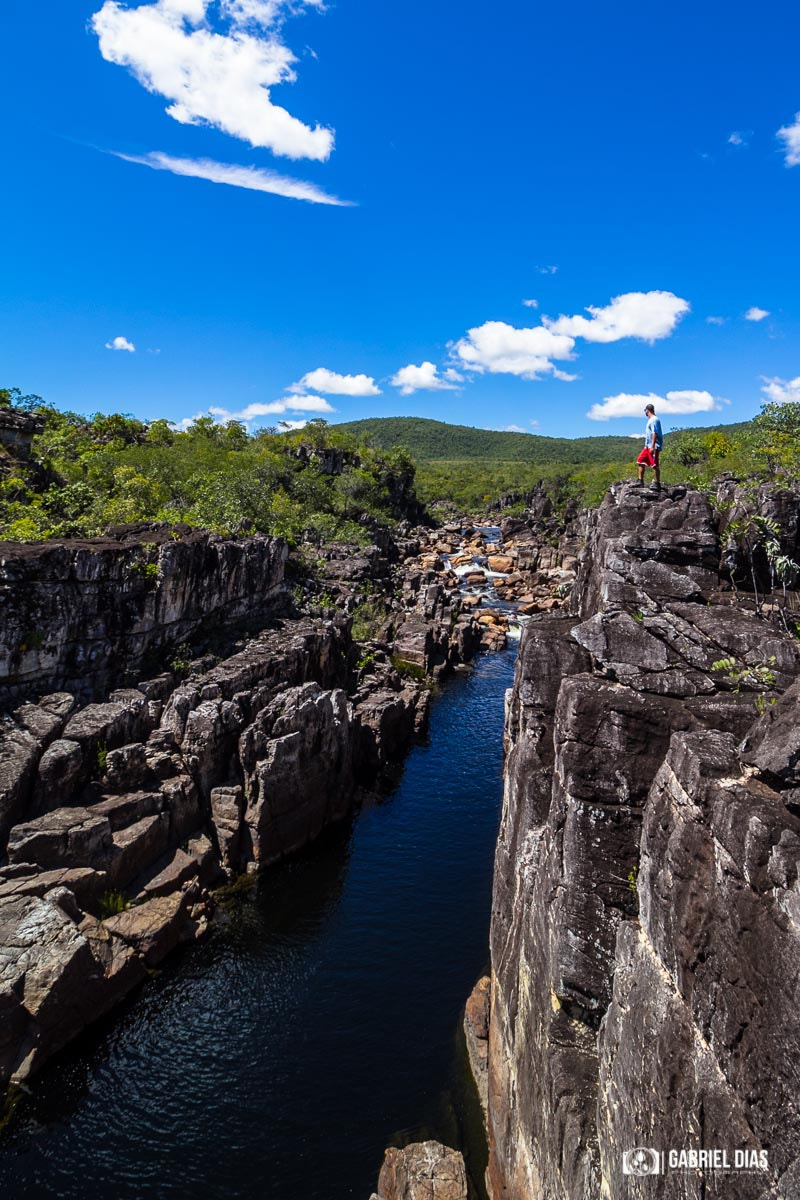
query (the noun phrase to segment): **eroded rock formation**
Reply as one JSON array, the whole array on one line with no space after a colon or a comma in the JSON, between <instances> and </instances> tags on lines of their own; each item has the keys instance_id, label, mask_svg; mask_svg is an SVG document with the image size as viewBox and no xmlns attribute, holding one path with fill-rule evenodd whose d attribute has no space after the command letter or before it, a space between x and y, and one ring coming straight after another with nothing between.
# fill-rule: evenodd
<instances>
[{"instance_id":1,"label":"eroded rock formation","mask_svg":"<svg viewBox=\"0 0 800 1200\"><path fill-rule=\"evenodd\" d=\"M800 1195L800 1042L793 1017L800 1000L798 692L800 645L776 614L760 613L727 582L718 521L704 496L687 488L645 489L617 484L590 520L569 615L533 621L525 631L506 723L507 757L504 807L495 863L488 1096L490 1155L488 1178L493 1200L591 1200L653 1196L652 1180L622 1175L622 1153L634 1147L711 1148L767 1151L769 1168L748 1173L673 1170L659 1181L658 1195L673 1200L784 1198ZM798 502L782 502L787 550L796 549ZM727 671L713 666L726 657L736 661Z\"/></svg>"}]
</instances>

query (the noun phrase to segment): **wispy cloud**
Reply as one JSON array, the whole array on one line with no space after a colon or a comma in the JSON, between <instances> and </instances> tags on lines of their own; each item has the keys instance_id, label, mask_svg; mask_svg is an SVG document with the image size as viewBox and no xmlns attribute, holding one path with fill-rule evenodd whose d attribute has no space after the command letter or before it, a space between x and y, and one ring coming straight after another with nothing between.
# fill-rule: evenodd
<instances>
[{"instance_id":1,"label":"wispy cloud","mask_svg":"<svg viewBox=\"0 0 800 1200\"><path fill-rule=\"evenodd\" d=\"M590 315L561 316L555 320L543 316L543 324L554 333L578 337L593 342L610 343L627 337L652 342L670 335L682 317L690 311L690 303L668 291L629 292L616 297L605 307L588 306L586 310Z\"/></svg>"},{"instance_id":2,"label":"wispy cloud","mask_svg":"<svg viewBox=\"0 0 800 1200\"><path fill-rule=\"evenodd\" d=\"M342 375L324 368L318 368L306 374L297 382L290 386L289 391L295 393L303 393L309 390L335 395L343 395L361 397L377 396L382 393L376 385L374 378L364 374Z\"/></svg>"},{"instance_id":3,"label":"wispy cloud","mask_svg":"<svg viewBox=\"0 0 800 1200\"><path fill-rule=\"evenodd\" d=\"M504 427L504 431L511 432L515 432L524 433L527 431L522 427L515 424L509 424Z\"/></svg>"},{"instance_id":4,"label":"wispy cloud","mask_svg":"<svg viewBox=\"0 0 800 1200\"><path fill-rule=\"evenodd\" d=\"M435 364L429 361L425 361L419 365L410 364L400 369L391 377L390 384L400 389L400 393L405 396L410 395L419 390L436 391L456 390L463 377L451 369L440 375Z\"/></svg>"},{"instance_id":5,"label":"wispy cloud","mask_svg":"<svg viewBox=\"0 0 800 1200\"><path fill-rule=\"evenodd\" d=\"M727 140L728 144L735 147L744 148L748 147L753 130L736 130L731 132Z\"/></svg>"},{"instance_id":6,"label":"wispy cloud","mask_svg":"<svg viewBox=\"0 0 800 1200\"><path fill-rule=\"evenodd\" d=\"M177 175L202 179L211 182L321 204L350 207L352 203L338 198L325 192L312 183L288 177L267 169L220 163L210 159L177 158L160 152L154 152L141 156L112 152L118 158L158 170L168 171Z\"/></svg>"},{"instance_id":7,"label":"wispy cloud","mask_svg":"<svg viewBox=\"0 0 800 1200\"><path fill-rule=\"evenodd\" d=\"M712 316L714 315L706 317L706 323L716 326L723 326L726 322L726 318L721 316Z\"/></svg>"},{"instance_id":8,"label":"wispy cloud","mask_svg":"<svg viewBox=\"0 0 800 1200\"><path fill-rule=\"evenodd\" d=\"M530 298L532 299L523 299L522 304L527 307L536 309L540 306L538 300Z\"/></svg>"},{"instance_id":9,"label":"wispy cloud","mask_svg":"<svg viewBox=\"0 0 800 1200\"><path fill-rule=\"evenodd\" d=\"M558 266L554 265L547 265L543 266L539 266L535 268L540 275L555 275L558 270Z\"/></svg>"},{"instance_id":10,"label":"wispy cloud","mask_svg":"<svg viewBox=\"0 0 800 1200\"><path fill-rule=\"evenodd\" d=\"M135 345L124 336L116 336L110 341L104 344L106 349L116 351L125 351L130 353L134 353L136 349Z\"/></svg>"},{"instance_id":11,"label":"wispy cloud","mask_svg":"<svg viewBox=\"0 0 800 1200\"><path fill-rule=\"evenodd\" d=\"M762 375L763 385L761 389L770 401L780 403L800 403L800 376L790 380L785 380L779 377L768 378Z\"/></svg>"},{"instance_id":12,"label":"wispy cloud","mask_svg":"<svg viewBox=\"0 0 800 1200\"><path fill-rule=\"evenodd\" d=\"M207 412L183 419L176 423L178 428L184 430L200 417L212 416L218 423L237 421L248 425L267 417L283 416L288 413L297 414L307 413L324 414L337 412L322 396L292 396L269 402L254 402L237 411L218 406L210 406ZM301 427L308 422L306 418L298 422L294 421L290 422L294 427Z\"/></svg>"},{"instance_id":13,"label":"wispy cloud","mask_svg":"<svg viewBox=\"0 0 800 1200\"><path fill-rule=\"evenodd\" d=\"M793 123L779 129L776 136L784 143L785 165L791 167L800 165L800 111L795 116Z\"/></svg>"},{"instance_id":14,"label":"wispy cloud","mask_svg":"<svg viewBox=\"0 0 800 1200\"><path fill-rule=\"evenodd\" d=\"M334 131L317 125L311 127L271 101L270 88L297 79L293 66L297 60L281 38L277 25L282 17L305 6L299 2L291 5L261 0L222 0L221 13L224 24L221 32L209 27L210 0L160 0L130 8L114 0L107 0L91 19L104 60L127 68L147 90L168 99L167 114L182 124L212 126L231 136L293 159L328 160L334 145Z\"/></svg>"},{"instance_id":15,"label":"wispy cloud","mask_svg":"<svg viewBox=\"0 0 800 1200\"><path fill-rule=\"evenodd\" d=\"M604 398L603 402L595 403L586 415L591 420L606 421L613 418L642 416L645 405L653 404L657 413L676 414L684 415L717 410L722 407L709 392L694 390L668 391L664 397L654 394L632 394L622 393Z\"/></svg>"},{"instance_id":16,"label":"wispy cloud","mask_svg":"<svg viewBox=\"0 0 800 1200\"><path fill-rule=\"evenodd\" d=\"M234 22L240 26L250 25L268 29L280 24L285 18L310 7L324 12L325 6L324 0L220 0L223 13L229 15Z\"/></svg>"},{"instance_id":17,"label":"wispy cloud","mask_svg":"<svg viewBox=\"0 0 800 1200\"><path fill-rule=\"evenodd\" d=\"M299 397L285 400L280 400L268 403L252 403L238 412L230 411L221 407L210 407L209 412L214 416L229 420L236 420L248 422L265 416L283 414L287 412L304 412L329 413L337 411L323 397Z\"/></svg>"},{"instance_id":18,"label":"wispy cloud","mask_svg":"<svg viewBox=\"0 0 800 1200\"><path fill-rule=\"evenodd\" d=\"M759 322L770 316L770 312L757 306L753 306L747 310L744 315L745 320L752 322Z\"/></svg>"}]
</instances>

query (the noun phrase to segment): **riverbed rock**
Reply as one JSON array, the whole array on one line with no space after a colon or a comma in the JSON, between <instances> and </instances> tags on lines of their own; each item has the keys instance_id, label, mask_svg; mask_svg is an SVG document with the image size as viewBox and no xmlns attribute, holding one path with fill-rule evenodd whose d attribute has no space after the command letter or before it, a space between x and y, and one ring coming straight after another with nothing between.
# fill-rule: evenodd
<instances>
[{"instance_id":1,"label":"riverbed rock","mask_svg":"<svg viewBox=\"0 0 800 1200\"><path fill-rule=\"evenodd\" d=\"M488 1045L490 1020L491 980L489 976L484 976L477 983L467 1001L464 1020L464 1030L469 1061L485 1117L488 1111Z\"/></svg>"},{"instance_id":2,"label":"riverbed rock","mask_svg":"<svg viewBox=\"0 0 800 1200\"><path fill-rule=\"evenodd\" d=\"M241 841L245 804L243 790L239 785L213 788L210 794L211 813L223 868L230 874L234 873L239 862Z\"/></svg>"},{"instance_id":3,"label":"riverbed rock","mask_svg":"<svg viewBox=\"0 0 800 1200\"><path fill-rule=\"evenodd\" d=\"M15 826L11 832L7 850L10 863L33 863L44 869L83 866L105 869L109 861L112 849L112 832L108 818L86 808L72 807L58 809L32 821Z\"/></svg>"},{"instance_id":4,"label":"riverbed rock","mask_svg":"<svg viewBox=\"0 0 800 1200\"><path fill-rule=\"evenodd\" d=\"M466 1172L463 1157L460 1153L433 1140L409 1145L402 1149L390 1148L386 1151L378 1182L378 1200L467 1200L468 1194Z\"/></svg>"},{"instance_id":5,"label":"riverbed rock","mask_svg":"<svg viewBox=\"0 0 800 1200\"><path fill-rule=\"evenodd\" d=\"M0 742L0 846L4 845L11 827L28 815L25 811L30 789L41 754L41 745L29 731L9 726L2 731Z\"/></svg>"},{"instance_id":6,"label":"riverbed rock","mask_svg":"<svg viewBox=\"0 0 800 1200\"><path fill-rule=\"evenodd\" d=\"M343 818L349 810L349 790L352 786L352 748L350 736L351 713L343 690L326 691L314 682L284 691L261 712L253 726L242 735L240 755L245 774L246 807L244 819L252 850L252 861L261 864L272 862L309 843L325 826Z\"/></svg>"},{"instance_id":7,"label":"riverbed rock","mask_svg":"<svg viewBox=\"0 0 800 1200\"><path fill-rule=\"evenodd\" d=\"M189 917L188 909L189 901L186 892L178 892L167 895L157 896L115 916L106 919L103 923L107 931L133 948L149 968L160 963L181 940L184 928Z\"/></svg>"},{"instance_id":8,"label":"riverbed rock","mask_svg":"<svg viewBox=\"0 0 800 1200\"><path fill-rule=\"evenodd\" d=\"M88 778L83 750L77 741L61 738L52 743L42 756L39 762L36 784L33 796L33 814L38 814L58 809L69 802L81 782Z\"/></svg>"},{"instance_id":9,"label":"riverbed rock","mask_svg":"<svg viewBox=\"0 0 800 1200\"><path fill-rule=\"evenodd\" d=\"M145 967L126 950L116 956L109 952L107 970L94 954L93 945L68 914L57 889L44 898L30 896L0 901L0 944L3 948L0 972L0 1077L23 1082L48 1058L144 977Z\"/></svg>"}]
</instances>

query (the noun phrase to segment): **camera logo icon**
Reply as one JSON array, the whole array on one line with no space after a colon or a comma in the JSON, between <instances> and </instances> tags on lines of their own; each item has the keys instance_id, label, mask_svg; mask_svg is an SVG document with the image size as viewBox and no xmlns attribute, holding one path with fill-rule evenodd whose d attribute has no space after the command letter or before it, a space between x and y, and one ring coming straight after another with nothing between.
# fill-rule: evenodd
<instances>
[{"instance_id":1,"label":"camera logo icon","mask_svg":"<svg viewBox=\"0 0 800 1200\"><path fill-rule=\"evenodd\" d=\"M655 1149L642 1147L636 1147L623 1153L622 1166L623 1175L642 1177L660 1174L661 1164L661 1157L659 1151Z\"/></svg>"}]
</instances>

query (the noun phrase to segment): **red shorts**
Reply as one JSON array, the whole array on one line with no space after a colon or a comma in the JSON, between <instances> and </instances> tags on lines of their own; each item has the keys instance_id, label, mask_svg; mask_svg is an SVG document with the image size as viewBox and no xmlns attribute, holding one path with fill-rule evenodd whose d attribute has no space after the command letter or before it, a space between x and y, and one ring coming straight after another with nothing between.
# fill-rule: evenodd
<instances>
[{"instance_id":1,"label":"red shorts","mask_svg":"<svg viewBox=\"0 0 800 1200\"><path fill-rule=\"evenodd\" d=\"M658 465L660 451L656 450L654 453L647 447L645 447L637 458L637 463L654 468Z\"/></svg>"}]
</instances>

